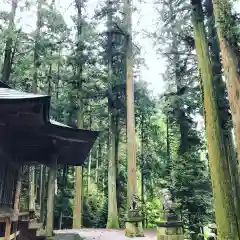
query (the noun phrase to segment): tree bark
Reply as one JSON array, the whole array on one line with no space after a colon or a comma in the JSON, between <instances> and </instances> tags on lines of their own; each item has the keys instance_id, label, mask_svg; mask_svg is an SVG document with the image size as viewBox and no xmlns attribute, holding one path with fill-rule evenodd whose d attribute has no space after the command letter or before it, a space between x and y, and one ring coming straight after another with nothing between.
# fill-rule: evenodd
<instances>
[{"instance_id":1,"label":"tree bark","mask_svg":"<svg viewBox=\"0 0 240 240\"><path fill-rule=\"evenodd\" d=\"M126 94L127 116L127 147L128 171L127 194L127 210L130 210L131 205L133 200L137 198L137 180L136 157L136 140L135 125L134 102L134 91L133 68L133 54L132 31L132 0L124 0L124 22L126 34ZM126 222L126 226L125 235L128 236L143 236L142 222L135 222L137 223L130 222Z\"/></svg>"},{"instance_id":2,"label":"tree bark","mask_svg":"<svg viewBox=\"0 0 240 240\"><path fill-rule=\"evenodd\" d=\"M16 12L18 4L18 0L12 0L12 3L10 16L7 33L8 35L6 41L5 49L4 60L2 70L2 81L6 83L7 84L9 84L10 74L11 74L12 62L13 40L12 36L14 29L15 24L14 22L16 14Z\"/></svg>"},{"instance_id":3,"label":"tree bark","mask_svg":"<svg viewBox=\"0 0 240 240\"><path fill-rule=\"evenodd\" d=\"M213 190L215 213L218 230L218 239L224 240L227 239L239 239L238 224L236 217L233 199L232 198L232 190L230 174L229 175L227 160L227 154L224 147L224 143L216 101L214 89L213 77L208 49L208 44L207 42L202 9L201 0L191 0L192 8L192 20L194 31L194 36L196 48L198 64L201 76L201 85L204 109L204 114L206 125L206 132L208 148L210 172Z\"/></svg>"},{"instance_id":4,"label":"tree bark","mask_svg":"<svg viewBox=\"0 0 240 240\"><path fill-rule=\"evenodd\" d=\"M62 229L62 225L63 213L63 201L65 197L65 190L67 182L68 176L68 166L66 164L63 166L63 170L61 182L61 197L62 199L60 208L59 221L59 229Z\"/></svg>"},{"instance_id":5,"label":"tree bark","mask_svg":"<svg viewBox=\"0 0 240 240\"><path fill-rule=\"evenodd\" d=\"M50 167L49 166L48 184L48 188L47 207L47 217L46 232L48 237L51 237L53 233L53 229L54 213L54 206L55 188L55 183L57 171L57 160L56 156L53 156L52 161L53 161Z\"/></svg>"},{"instance_id":6,"label":"tree bark","mask_svg":"<svg viewBox=\"0 0 240 240\"><path fill-rule=\"evenodd\" d=\"M21 170L18 170L17 180L15 192L14 203L14 211L18 213L19 211L20 194L21 190L21 172L22 174Z\"/></svg>"},{"instance_id":7,"label":"tree bark","mask_svg":"<svg viewBox=\"0 0 240 240\"><path fill-rule=\"evenodd\" d=\"M115 138L115 157L116 175L116 196L117 202L118 214L120 210L119 208L121 203L120 195L121 196L120 184L119 167L120 166L119 161L119 144L120 138L119 121L119 116L117 112L115 122L115 132L116 130Z\"/></svg>"},{"instance_id":8,"label":"tree bark","mask_svg":"<svg viewBox=\"0 0 240 240\"><path fill-rule=\"evenodd\" d=\"M47 171L46 166L42 166L42 182L41 186L42 185L41 189L40 193L41 191L40 199L41 197L40 212L40 220L43 224L45 221L45 211L46 201L45 203L46 195L46 188L47 178L46 180L47 175Z\"/></svg>"},{"instance_id":9,"label":"tree bark","mask_svg":"<svg viewBox=\"0 0 240 240\"><path fill-rule=\"evenodd\" d=\"M35 166L29 166L29 188L30 186L29 191L29 210L31 211L35 211L35 205L36 197L35 180Z\"/></svg>"},{"instance_id":10,"label":"tree bark","mask_svg":"<svg viewBox=\"0 0 240 240\"><path fill-rule=\"evenodd\" d=\"M91 171L92 159L92 155L90 151L89 155L88 170L87 178L88 176L87 185L87 192L86 196L88 196L91 186ZM90 114L89 119L89 128L91 131L92 122L91 109L89 109Z\"/></svg>"},{"instance_id":11,"label":"tree bark","mask_svg":"<svg viewBox=\"0 0 240 240\"><path fill-rule=\"evenodd\" d=\"M143 114L145 113L142 113L141 120L141 200L143 205L145 205L145 174L145 167L144 150L145 145L144 142L144 118ZM142 222L144 228L145 226L145 220L146 216L144 212L143 214L143 220Z\"/></svg>"},{"instance_id":12,"label":"tree bark","mask_svg":"<svg viewBox=\"0 0 240 240\"><path fill-rule=\"evenodd\" d=\"M207 14L207 22L211 59L213 76L218 109L225 143L224 145L228 158L228 167L231 179L233 193L235 206L235 212L239 222L240 218L240 209L239 202L240 193L238 171L236 154L233 139L231 129L232 131L232 125L231 114L229 114L229 107L230 109L228 98L227 100L226 86L222 78L222 67L220 53L220 48L217 34L216 29L214 25L215 21L213 14L213 8L212 1L210 0L205 2L205 6Z\"/></svg>"},{"instance_id":13,"label":"tree bark","mask_svg":"<svg viewBox=\"0 0 240 240\"><path fill-rule=\"evenodd\" d=\"M74 207L73 224L73 228L76 229L81 228L82 226L82 201L83 183L83 170L82 166L78 167L75 167L75 202Z\"/></svg>"},{"instance_id":14,"label":"tree bark","mask_svg":"<svg viewBox=\"0 0 240 240\"><path fill-rule=\"evenodd\" d=\"M108 162L109 160L108 169L108 215L107 228L119 228L118 212L117 205L116 181L116 167L115 154L116 128L115 123L113 115L110 123L110 127L109 131L110 131L109 151Z\"/></svg>"},{"instance_id":15,"label":"tree bark","mask_svg":"<svg viewBox=\"0 0 240 240\"><path fill-rule=\"evenodd\" d=\"M98 148L97 160L96 165L96 169L95 182L97 185L98 187L99 181L99 167L101 163L102 155L102 146L100 141L100 137L99 139Z\"/></svg>"},{"instance_id":16,"label":"tree bark","mask_svg":"<svg viewBox=\"0 0 240 240\"><path fill-rule=\"evenodd\" d=\"M44 0L39 0L37 3L37 16L36 31L35 35L34 52L34 60L33 58L34 64L34 69L33 78L32 89L33 93L37 93L38 83L38 69L41 64L40 62L39 49L40 34L41 30L42 22L42 18L41 14L42 4Z\"/></svg>"},{"instance_id":17,"label":"tree bark","mask_svg":"<svg viewBox=\"0 0 240 240\"><path fill-rule=\"evenodd\" d=\"M77 66L77 72L76 76L78 81L77 80L78 90L78 116L77 123L79 129L83 128L83 110L82 89L82 83L83 85L82 79L83 65L81 61L83 60L83 51L82 30L83 18L82 14L83 2L82 0L75 0L75 3L78 15L77 20L77 54L79 55L81 62L80 60ZM75 167L75 200L73 218L73 228L81 228L82 224L82 209L83 201L82 203L83 196L82 198L83 192L83 170L82 166L77 166L79 167Z\"/></svg>"},{"instance_id":18,"label":"tree bark","mask_svg":"<svg viewBox=\"0 0 240 240\"><path fill-rule=\"evenodd\" d=\"M52 76L52 63L50 63L49 66L49 70L47 76L48 90L48 95L51 96L52 94L51 95L52 91L52 82L51 84ZM52 58L52 49L50 55Z\"/></svg>"},{"instance_id":19,"label":"tree bark","mask_svg":"<svg viewBox=\"0 0 240 240\"><path fill-rule=\"evenodd\" d=\"M127 43L126 62L126 86L127 108L127 146L128 168L128 189L127 193L128 197L128 202L127 206L130 207L133 196L137 194L137 187L136 164L136 142L135 127L134 104L134 90L133 71L133 67L132 44L132 2L128 0L125 0L125 22L127 35L126 38Z\"/></svg>"},{"instance_id":20,"label":"tree bark","mask_svg":"<svg viewBox=\"0 0 240 240\"><path fill-rule=\"evenodd\" d=\"M112 38L113 18L113 12L112 0L108 0L108 18L107 22L108 46L107 52L108 56L108 92L109 90L108 98L108 104L109 124L108 157L108 213L107 228L119 228L118 212L117 205L116 181L116 163L115 159L116 135L115 112L112 103L113 99L113 95L112 88L114 83L113 79L112 58L113 58L112 51L112 44L113 40Z\"/></svg>"},{"instance_id":21,"label":"tree bark","mask_svg":"<svg viewBox=\"0 0 240 240\"><path fill-rule=\"evenodd\" d=\"M235 23L232 17L231 8L231 4L229 0L213 0L213 7L217 31L221 52L222 61L225 75L228 93L228 97L231 111L235 136L236 146L238 158L238 166L240 163L240 74L240 57L238 43L238 39L234 39L236 29L235 28Z\"/></svg>"}]
</instances>

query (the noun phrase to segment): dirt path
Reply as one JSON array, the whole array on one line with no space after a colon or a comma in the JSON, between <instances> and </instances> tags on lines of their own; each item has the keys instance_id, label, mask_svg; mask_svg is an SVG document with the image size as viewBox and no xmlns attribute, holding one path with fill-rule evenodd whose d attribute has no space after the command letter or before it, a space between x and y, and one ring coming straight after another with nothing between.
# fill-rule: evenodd
<instances>
[{"instance_id":1,"label":"dirt path","mask_svg":"<svg viewBox=\"0 0 240 240\"><path fill-rule=\"evenodd\" d=\"M131 238L126 237L124 234L124 230L118 230L98 229L82 229L80 230L66 230L56 231L56 233L76 233L83 237L87 240L126 240L130 239L149 240L156 240L156 231L151 229L152 230L146 230L144 231L145 237Z\"/></svg>"}]
</instances>

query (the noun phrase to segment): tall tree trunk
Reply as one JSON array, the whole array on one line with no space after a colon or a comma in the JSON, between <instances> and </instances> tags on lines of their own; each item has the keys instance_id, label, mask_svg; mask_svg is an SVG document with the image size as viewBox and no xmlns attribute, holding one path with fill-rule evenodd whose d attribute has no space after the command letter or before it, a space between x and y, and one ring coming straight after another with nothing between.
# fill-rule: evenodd
<instances>
[{"instance_id":1,"label":"tall tree trunk","mask_svg":"<svg viewBox=\"0 0 240 240\"><path fill-rule=\"evenodd\" d=\"M49 70L47 76L48 91L48 95L51 96L52 94L51 95L52 89L52 82L51 84L52 76L52 63L50 63L49 66ZM52 49L50 55L52 58Z\"/></svg>"},{"instance_id":2,"label":"tall tree trunk","mask_svg":"<svg viewBox=\"0 0 240 240\"><path fill-rule=\"evenodd\" d=\"M61 54L61 49L59 49L58 55L59 61L58 59L57 70L57 74L56 89L56 101L58 101L59 97L59 90L60 78L61 80L60 75L60 68L61 64L60 60Z\"/></svg>"},{"instance_id":3,"label":"tall tree trunk","mask_svg":"<svg viewBox=\"0 0 240 240\"><path fill-rule=\"evenodd\" d=\"M239 239L240 237L238 229L238 224L235 213L234 202L232 198L232 190L230 174L229 175L227 160L227 154L224 147L224 140L221 128L214 89L213 77L208 49L208 46L203 19L201 0L191 0L192 8L192 20L194 31L194 36L196 48L198 64L201 76L201 84L204 108L204 114L206 125L206 130L208 149L210 170L213 189L214 202L216 219L218 230L218 237L220 240L231 239Z\"/></svg>"},{"instance_id":4,"label":"tall tree trunk","mask_svg":"<svg viewBox=\"0 0 240 240\"><path fill-rule=\"evenodd\" d=\"M110 131L109 148L108 159L109 163L108 168L108 215L107 228L119 228L118 212L117 203L116 182L116 161L115 157L116 135L116 128L114 116L111 116L110 122L110 126L109 133Z\"/></svg>"},{"instance_id":5,"label":"tall tree trunk","mask_svg":"<svg viewBox=\"0 0 240 240\"><path fill-rule=\"evenodd\" d=\"M62 229L62 225L63 213L63 205L65 197L65 190L67 182L68 170L68 166L65 164L63 167L62 179L61 184L61 197L62 199L60 208L59 221L59 229Z\"/></svg>"},{"instance_id":6,"label":"tall tree trunk","mask_svg":"<svg viewBox=\"0 0 240 240\"><path fill-rule=\"evenodd\" d=\"M35 211L35 203L36 199L35 178L35 166L29 166L29 210L31 211Z\"/></svg>"},{"instance_id":7,"label":"tall tree trunk","mask_svg":"<svg viewBox=\"0 0 240 240\"><path fill-rule=\"evenodd\" d=\"M169 176L170 176L170 171L171 165L170 167L171 162L170 164L171 159L170 150L170 139L169 128L170 128L169 124L170 126L169 121L169 113L167 114L166 125L167 130L166 133L166 151L167 155L166 162L167 160L166 165L166 175Z\"/></svg>"},{"instance_id":8,"label":"tall tree trunk","mask_svg":"<svg viewBox=\"0 0 240 240\"><path fill-rule=\"evenodd\" d=\"M14 29L15 24L14 23L16 12L17 7L18 3L18 0L12 0L12 3L10 17L7 32L7 36L5 48L4 60L2 70L2 81L3 81L7 84L9 84L9 80L11 72L12 64L13 39L12 36Z\"/></svg>"},{"instance_id":9,"label":"tall tree trunk","mask_svg":"<svg viewBox=\"0 0 240 240\"><path fill-rule=\"evenodd\" d=\"M88 176L87 185L87 192L86 196L88 196L91 186L90 187L91 183L91 171L92 159L92 155L90 151L89 155L88 170L87 178ZM92 123L91 109L91 107L89 110L90 114L89 119L89 128L91 131Z\"/></svg>"},{"instance_id":10,"label":"tall tree trunk","mask_svg":"<svg viewBox=\"0 0 240 240\"><path fill-rule=\"evenodd\" d=\"M18 213L19 213L19 206L20 198L21 186L21 182L22 178L21 180L22 169L20 169L19 171L18 169L17 177L17 181L15 190L14 203L14 211Z\"/></svg>"},{"instance_id":11,"label":"tall tree trunk","mask_svg":"<svg viewBox=\"0 0 240 240\"><path fill-rule=\"evenodd\" d=\"M83 60L83 51L82 30L83 19L82 15L83 1L81 0L75 0L75 4L77 9L78 14L77 23L77 53L79 56L81 60L77 67L77 74L76 74L78 86L78 117L77 122L78 128L83 128L83 110L82 89L82 83L83 85L82 79L83 65L81 61ZM81 166L77 166L79 167L75 167L75 200L73 212L73 228L81 228L82 224L82 210L83 204L82 200L83 200L83 167Z\"/></svg>"},{"instance_id":12,"label":"tall tree trunk","mask_svg":"<svg viewBox=\"0 0 240 240\"><path fill-rule=\"evenodd\" d=\"M127 205L128 211L132 205L133 201L136 201L137 195L137 181L136 158L136 144L135 125L134 102L134 91L133 68L133 59L132 28L132 0L124 0L124 21L127 35L126 36L126 84L127 120L127 151L128 171L127 194ZM134 222L126 222L126 230L125 232L126 236L143 236L142 223L140 222L132 223Z\"/></svg>"},{"instance_id":13,"label":"tall tree trunk","mask_svg":"<svg viewBox=\"0 0 240 240\"><path fill-rule=\"evenodd\" d=\"M40 220L43 224L45 221L45 209L46 205L45 201L46 197L46 188L47 178L46 180L47 176L47 170L46 166L42 166L42 177L41 192L40 199L41 197L40 212Z\"/></svg>"},{"instance_id":14,"label":"tall tree trunk","mask_svg":"<svg viewBox=\"0 0 240 240\"><path fill-rule=\"evenodd\" d=\"M37 93L38 83L38 68L40 67L41 63L40 64L39 47L40 35L42 23L42 18L41 14L42 4L44 0L39 0L37 3L37 19L35 36L34 51L34 60L33 58L34 64L34 71L33 76L32 91L35 93Z\"/></svg>"},{"instance_id":15,"label":"tall tree trunk","mask_svg":"<svg viewBox=\"0 0 240 240\"><path fill-rule=\"evenodd\" d=\"M37 19L36 34L35 38L34 55L34 72L33 76L32 89L33 93L37 93L38 77L38 69L40 65L39 58L39 53L38 55L39 47L39 42L41 27L41 16L42 0L39 0L37 6ZM30 190L29 201L30 203L29 210L35 211L35 197L36 199L35 192L35 166L32 166L31 165L29 175L30 173Z\"/></svg>"},{"instance_id":16,"label":"tall tree trunk","mask_svg":"<svg viewBox=\"0 0 240 240\"><path fill-rule=\"evenodd\" d=\"M215 26L214 27L215 22L213 14L213 10L212 1L210 0L205 2L205 6L207 14L207 23L210 47L211 59L212 64L212 68L214 79L215 93L216 95L219 114L225 142L224 146L228 157L229 172L230 174L233 192L235 205L235 213L237 214L238 222L240 219L240 203L239 199L240 195L239 180L237 168L237 162L235 150L231 131L232 127L231 114L229 114L229 110L230 106L227 97L226 86L222 78L222 67L220 55L220 48L217 34Z\"/></svg>"},{"instance_id":17,"label":"tall tree trunk","mask_svg":"<svg viewBox=\"0 0 240 240\"><path fill-rule=\"evenodd\" d=\"M108 55L108 89L109 93L108 100L108 106L109 124L108 157L108 213L107 228L119 228L118 212L117 205L116 182L116 160L115 162L116 133L115 114L112 102L113 100L113 94L112 89L114 82L113 82L112 55L112 41L113 15L112 17L113 11L112 0L108 0L108 18L107 23L108 45L107 53Z\"/></svg>"},{"instance_id":18,"label":"tall tree trunk","mask_svg":"<svg viewBox=\"0 0 240 240\"><path fill-rule=\"evenodd\" d=\"M141 200L144 207L145 203L145 197L144 199L145 193L145 167L144 150L144 117L142 112L141 121ZM142 223L144 228L145 226L145 213L142 214L144 214Z\"/></svg>"},{"instance_id":19,"label":"tall tree trunk","mask_svg":"<svg viewBox=\"0 0 240 240\"><path fill-rule=\"evenodd\" d=\"M119 142L120 138L119 121L119 116L120 115L116 114L115 125L116 132L115 137L115 157L116 175L116 196L117 202L118 214L120 210L121 199L120 198L121 194L120 185L119 166L120 166L119 161Z\"/></svg>"},{"instance_id":20,"label":"tall tree trunk","mask_svg":"<svg viewBox=\"0 0 240 240\"><path fill-rule=\"evenodd\" d=\"M50 167L49 168L48 183L48 187L47 206L47 217L46 232L48 237L51 237L53 234L53 230L54 212L54 205L55 187L55 183L57 172L57 165L56 156L53 156L52 162Z\"/></svg>"},{"instance_id":21,"label":"tall tree trunk","mask_svg":"<svg viewBox=\"0 0 240 240\"><path fill-rule=\"evenodd\" d=\"M238 157L238 165L240 162L240 53L238 45L238 40L235 36L236 27L236 23L232 17L231 6L232 3L228 0L212 0L213 7L216 24L217 32L220 45L222 61L227 84L228 96L231 111L232 115L233 125L235 134L236 146Z\"/></svg>"},{"instance_id":22,"label":"tall tree trunk","mask_svg":"<svg viewBox=\"0 0 240 240\"><path fill-rule=\"evenodd\" d=\"M97 158L96 169L95 182L97 185L98 187L99 179L99 167L101 163L102 155L102 148L101 143L99 138L98 149L98 153Z\"/></svg>"},{"instance_id":23,"label":"tall tree trunk","mask_svg":"<svg viewBox=\"0 0 240 240\"><path fill-rule=\"evenodd\" d=\"M39 182L39 202L40 210L41 212L42 204L42 197L43 191L42 193L43 187L43 165L40 165L40 175L39 179L40 177Z\"/></svg>"}]
</instances>

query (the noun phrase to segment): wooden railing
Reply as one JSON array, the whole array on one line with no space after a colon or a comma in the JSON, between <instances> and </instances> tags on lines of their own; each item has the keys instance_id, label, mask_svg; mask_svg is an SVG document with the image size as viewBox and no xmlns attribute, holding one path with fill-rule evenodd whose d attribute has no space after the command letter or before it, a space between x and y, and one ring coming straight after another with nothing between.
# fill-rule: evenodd
<instances>
[{"instance_id":1,"label":"wooden railing","mask_svg":"<svg viewBox=\"0 0 240 240\"><path fill-rule=\"evenodd\" d=\"M17 214L17 213L6 211L4 214L3 211L0 215L0 230L1 228L0 235L0 240L12 240L12 239L16 240L18 235L19 235L19 222L25 220L27 220L28 222L29 217L29 213L27 212Z\"/></svg>"}]
</instances>

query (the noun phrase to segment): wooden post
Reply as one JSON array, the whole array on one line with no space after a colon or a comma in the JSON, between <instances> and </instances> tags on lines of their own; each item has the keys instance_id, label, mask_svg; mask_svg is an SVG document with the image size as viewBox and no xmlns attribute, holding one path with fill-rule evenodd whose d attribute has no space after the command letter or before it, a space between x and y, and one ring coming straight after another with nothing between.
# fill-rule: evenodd
<instances>
[{"instance_id":1,"label":"wooden post","mask_svg":"<svg viewBox=\"0 0 240 240\"><path fill-rule=\"evenodd\" d=\"M13 234L15 234L14 240L18 239L17 238L17 230L18 222L19 206L20 199L21 185L21 170L19 170L17 174L18 174L17 176L17 180L15 192L14 203L14 213L16 216L18 218L14 220L17 220L13 223ZM10 227L11 229L11 224Z\"/></svg>"},{"instance_id":2,"label":"wooden post","mask_svg":"<svg viewBox=\"0 0 240 240\"><path fill-rule=\"evenodd\" d=\"M19 213L19 205L20 199L21 183L21 171L22 170L18 171L18 175L17 180L15 193L14 202L14 211L17 213Z\"/></svg>"},{"instance_id":3,"label":"wooden post","mask_svg":"<svg viewBox=\"0 0 240 240\"><path fill-rule=\"evenodd\" d=\"M52 159L52 162L49 168L48 183L48 187L47 206L47 220L46 229L47 237L51 237L53 232L53 217L54 219L53 212L54 205L55 187L56 172L57 166L57 157L55 154Z\"/></svg>"},{"instance_id":4,"label":"wooden post","mask_svg":"<svg viewBox=\"0 0 240 240\"><path fill-rule=\"evenodd\" d=\"M10 217L7 217L6 221L5 224L6 222L5 233L5 240L10 240L11 230L11 222Z\"/></svg>"},{"instance_id":5,"label":"wooden post","mask_svg":"<svg viewBox=\"0 0 240 240\"><path fill-rule=\"evenodd\" d=\"M45 213L46 199L46 195L47 185L46 187L47 181L47 174L48 172L46 166L43 166L42 180L42 184L41 197L40 195L41 199L40 216L40 220L44 225L44 227L46 223L45 219L46 221Z\"/></svg>"}]
</instances>

